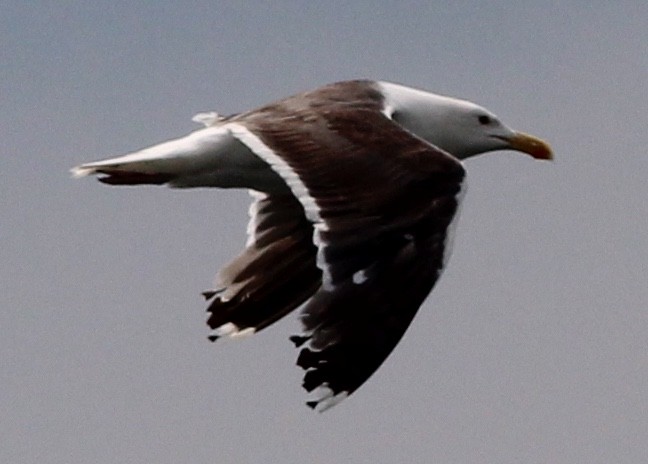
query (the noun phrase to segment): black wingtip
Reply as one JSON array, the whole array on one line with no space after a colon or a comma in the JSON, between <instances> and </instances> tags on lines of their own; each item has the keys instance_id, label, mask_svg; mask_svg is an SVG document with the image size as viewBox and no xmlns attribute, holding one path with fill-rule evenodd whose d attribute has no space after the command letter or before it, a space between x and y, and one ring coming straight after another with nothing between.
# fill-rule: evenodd
<instances>
[{"instance_id":1,"label":"black wingtip","mask_svg":"<svg viewBox=\"0 0 648 464\"><path fill-rule=\"evenodd\" d=\"M320 362L320 358L319 353L314 352L307 348L305 348L300 351L296 364L300 367L306 370L317 367Z\"/></svg>"}]
</instances>

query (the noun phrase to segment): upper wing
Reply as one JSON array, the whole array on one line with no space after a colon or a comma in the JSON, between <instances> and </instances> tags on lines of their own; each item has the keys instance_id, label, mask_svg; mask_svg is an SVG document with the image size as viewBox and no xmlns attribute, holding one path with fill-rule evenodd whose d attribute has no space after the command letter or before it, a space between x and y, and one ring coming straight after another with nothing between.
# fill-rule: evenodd
<instances>
[{"instance_id":1,"label":"upper wing","mask_svg":"<svg viewBox=\"0 0 648 464\"><path fill-rule=\"evenodd\" d=\"M298 346L304 345L297 363L305 369L304 386L309 392L319 387L326 389L324 395L308 403L312 407L327 407L335 396L350 394L369 378L394 348L437 279L443 267L448 229L457 210L464 170L459 161L408 132L383 114L378 106L361 108L338 103L296 106L294 102L288 101L272 108L273 119L260 112L247 115L230 126L233 134L281 175L303 207L315 230L313 239L318 248L317 265L323 272L323 285L302 310L304 334L292 338ZM290 124L295 118L300 124Z\"/></svg>"},{"instance_id":2,"label":"upper wing","mask_svg":"<svg viewBox=\"0 0 648 464\"><path fill-rule=\"evenodd\" d=\"M232 336L258 331L272 323L300 305L316 291L321 282L321 272L315 265L316 249L312 242L312 225L306 220L300 203L290 194L270 194L251 192L255 199L250 207L250 221L248 225L248 241L246 249L235 259L217 274L215 290L205 292L206 297L213 298L207 310L210 314L208 325L213 329L210 339L214 342L219 336L228 335Z\"/></svg>"}]
</instances>

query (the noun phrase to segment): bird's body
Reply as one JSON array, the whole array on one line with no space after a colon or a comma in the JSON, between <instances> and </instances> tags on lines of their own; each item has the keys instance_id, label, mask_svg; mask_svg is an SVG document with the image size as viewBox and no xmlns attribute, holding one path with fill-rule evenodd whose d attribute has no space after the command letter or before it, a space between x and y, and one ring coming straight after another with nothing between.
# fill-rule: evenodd
<instances>
[{"instance_id":1,"label":"bird's body","mask_svg":"<svg viewBox=\"0 0 648 464\"><path fill-rule=\"evenodd\" d=\"M75 175L101 174L103 182L116 185L165 184L175 187L247 188L253 191L247 246L243 253L217 274L216 287L205 294L211 301L208 311L213 340L223 336L238 336L258 331L300 306L304 333L291 338L301 348L298 364L305 369L304 388L321 392L309 405L322 410L357 389L381 364L401 338L417 310L436 282L446 262L465 175L461 160L490 150L509 149L523 151L539 159L550 159L552 153L543 141L508 129L493 114L475 104L385 82L369 81L346 81L290 97L249 112L223 118L211 113L196 116L206 127L181 138L117 158L82 165L72 170Z\"/></svg>"}]
</instances>

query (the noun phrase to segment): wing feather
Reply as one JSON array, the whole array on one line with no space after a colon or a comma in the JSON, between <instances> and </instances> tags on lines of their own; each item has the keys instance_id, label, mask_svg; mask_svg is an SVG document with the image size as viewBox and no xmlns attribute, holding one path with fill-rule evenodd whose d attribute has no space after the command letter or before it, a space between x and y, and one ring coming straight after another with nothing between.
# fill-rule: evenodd
<instances>
[{"instance_id":1,"label":"wing feather","mask_svg":"<svg viewBox=\"0 0 648 464\"><path fill-rule=\"evenodd\" d=\"M340 98L335 88L325 88L314 93L301 95L239 118L233 134L281 175L303 207L313 228L313 242L317 247L317 266L323 271L323 284L307 302L301 314L304 332L292 339L301 349L297 364L305 369L304 386L308 391L326 390L325 395L307 403L314 408L324 408L332 398L352 393L374 373L400 340L419 307L431 290L442 270L448 229L455 216L465 171L457 159L413 135L384 114L378 94L359 94L356 104L346 95Z\"/></svg>"},{"instance_id":2,"label":"wing feather","mask_svg":"<svg viewBox=\"0 0 648 464\"><path fill-rule=\"evenodd\" d=\"M248 245L240 255L218 273L216 280L216 289L206 293L212 300L207 310L210 314L208 324L214 331L210 337L213 341L223 334L233 335L246 330L258 331L266 327L300 305L317 290L321 281L321 272L315 265L316 249L312 242L312 226L305 218L302 207L291 194L279 195L256 194L251 210ZM225 326L235 330L223 330Z\"/></svg>"}]
</instances>

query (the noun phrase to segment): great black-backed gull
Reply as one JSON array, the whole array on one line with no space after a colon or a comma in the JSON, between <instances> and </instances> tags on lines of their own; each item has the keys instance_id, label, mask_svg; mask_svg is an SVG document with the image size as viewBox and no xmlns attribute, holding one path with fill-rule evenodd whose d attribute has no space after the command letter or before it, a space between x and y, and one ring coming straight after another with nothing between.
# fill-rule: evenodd
<instances>
[{"instance_id":1,"label":"great black-backed gull","mask_svg":"<svg viewBox=\"0 0 648 464\"><path fill-rule=\"evenodd\" d=\"M112 159L79 165L71 171L76 176L101 174L100 181L111 185L166 184L172 187L248 188L252 194L246 249L217 274L215 287L204 294L210 301L208 323L212 330L210 340L256 333L300 306L303 333L290 338L301 350L296 363L305 370L303 387L315 397L306 404L321 411L354 392L373 374L397 344L440 275L450 253L450 243L462 193L465 173L461 160L492 150L517 150L542 160L553 158L549 146L540 139L509 129L492 113L476 104L382 81L357 80L336 83L233 116L222 117L214 113L198 114L194 119L206 126L184 137Z\"/></svg>"}]
</instances>

